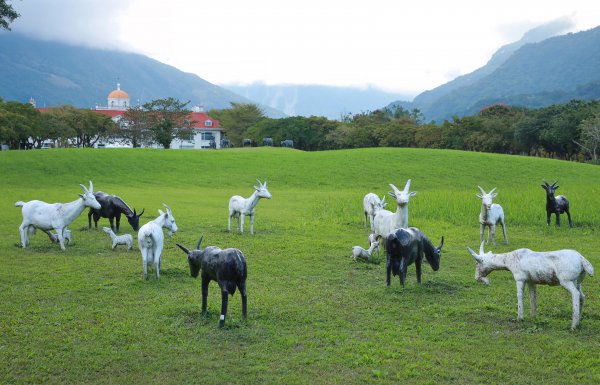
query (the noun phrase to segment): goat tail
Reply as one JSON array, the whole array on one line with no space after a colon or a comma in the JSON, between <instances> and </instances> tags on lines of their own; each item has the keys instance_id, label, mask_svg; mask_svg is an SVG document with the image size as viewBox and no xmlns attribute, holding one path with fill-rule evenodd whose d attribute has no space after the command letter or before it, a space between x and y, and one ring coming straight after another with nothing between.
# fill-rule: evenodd
<instances>
[{"instance_id":1,"label":"goat tail","mask_svg":"<svg viewBox=\"0 0 600 385\"><path fill-rule=\"evenodd\" d=\"M22 201L18 201L16 202L15 203L15 207L23 207L25 204L26 203Z\"/></svg>"},{"instance_id":2,"label":"goat tail","mask_svg":"<svg viewBox=\"0 0 600 385\"><path fill-rule=\"evenodd\" d=\"M590 276L593 277L594 275L594 269L591 263L586 259L582 256L582 263L584 271Z\"/></svg>"}]
</instances>

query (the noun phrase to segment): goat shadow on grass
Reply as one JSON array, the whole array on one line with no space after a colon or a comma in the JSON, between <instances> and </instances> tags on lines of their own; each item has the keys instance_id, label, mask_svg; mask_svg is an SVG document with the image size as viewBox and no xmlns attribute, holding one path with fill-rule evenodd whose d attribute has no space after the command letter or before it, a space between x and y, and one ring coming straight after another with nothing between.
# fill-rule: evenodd
<instances>
[{"instance_id":1,"label":"goat shadow on grass","mask_svg":"<svg viewBox=\"0 0 600 385\"><path fill-rule=\"evenodd\" d=\"M457 293L461 290L461 285L457 283L438 280L423 280L421 284L418 284L416 281L412 282L408 281L408 276L407 281L404 287L399 286L398 276L396 279L392 281L391 289L399 289L394 286L394 282L399 288L400 291L417 292L428 294L443 294L452 295Z\"/></svg>"},{"instance_id":2,"label":"goat shadow on grass","mask_svg":"<svg viewBox=\"0 0 600 385\"><path fill-rule=\"evenodd\" d=\"M208 307L206 314L202 315L200 306L196 309L184 309L180 311L173 311L166 315L172 319L172 324L176 326L181 326L185 328L210 327L215 329L219 329L218 325L220 317L220 312L215 311ZM228 314L224 327L221 329L240 329L248 325L248 320L244 321L234 316L232 317Z\"/></svg>"}]
</instances>

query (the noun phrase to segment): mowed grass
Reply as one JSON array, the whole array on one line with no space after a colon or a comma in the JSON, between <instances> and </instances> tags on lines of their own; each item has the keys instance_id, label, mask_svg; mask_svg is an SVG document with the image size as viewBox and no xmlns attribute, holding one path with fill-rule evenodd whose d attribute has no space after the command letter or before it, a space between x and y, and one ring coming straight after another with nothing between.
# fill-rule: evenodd
<instances>
[{"instance_id":1,"label":"mowed grass","mask_svg":"<svg viewBox=\"0 0 600 385\"><path fill-rule=\"evenodd\" d=\"M487 190L498 187L496 202L504 206L510 244L491 247L495 253L525 247L537 250L576 248L600 270L600 167L545 159L462 152L413 149L368 149L311 153L285 149L262 148L209 151L75 149L0 153L0 266L0 383L122 384L127 383L273 384L474 384L479 383L588 384L600 382L600 288L598 277L587 277L582 286L587 298L579 330L570 332L571 300L564 288L538 287L538 317L531 318L526 300L526 321L516 322L516 289L510 272L494 272L489 287L474 280L474 262L465 247L478 248L479 238L477 184ZM87 210L70 226L74 243L63 252L39 231L25 250L19 247L20 208L13 207L16 201L72 202L91 178L95 189L116 194L138 210L146 209L142 224L155 217L163 202L171 206L180 231L165 242L161 279L142 280L141 256L137 247L128 253L121 245L113 252L108 236L99 230L87 230ZM368 192L386 195L391 182L401 189L410 177L415 195L409 203L409 223L423 230L436 244L445 236L441 268L435 273L425 264L422 285L417 284L412 265L404 289L396 276L389 289L385 284L385 258L382 253L375 263L353 262L350 257L353 244L367 247L368 230L363 226L362 197ZM190 277L185 255L175 245L176 241L192 248L201 235L205 245L240 248L248 262L248 320L242 322L240 294L231 297L226 328L218 329L221 293L214 281L209 288L208 315L200 316L200 281ZM248 220L245 234L227 233L227 204L231 195L250 196L256 177L266 181L274 199L258 202L254 236L250 235ZM569 229L565 215L562 227L546 226L543 178L550 183L559 178L560 192L570 199L575 228ZM120 230L138 237L123 218Z\"/></svg>"}]
</instances>

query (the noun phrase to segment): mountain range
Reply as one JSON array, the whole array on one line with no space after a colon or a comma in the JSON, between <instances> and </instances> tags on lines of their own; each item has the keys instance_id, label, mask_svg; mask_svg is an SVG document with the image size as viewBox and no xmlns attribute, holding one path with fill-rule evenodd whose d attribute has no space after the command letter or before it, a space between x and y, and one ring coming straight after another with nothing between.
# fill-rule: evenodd
<instances>
[{"instance_id":1,"label":"mountain range","mask_svg":"<svg viewBox=\"0 0 600 385\"><path fill-rule=\"evenodd\" d=\"M358 88L305 85L267 85L258 83L249 85L215 85L194 74L184 72L143 55L125 52L103 50L33 39L13 32L0 31L0 98L25 102L32 98L36 100L38 108L69 104L83 109L106 104L106 95L120 83L129 94L133 105L170 97L209 109L230 107L230 103L258 103L268 116L277 118L289 115L324 116L330 119L339 119L343 116L398 105L408 110L419 109L427 121L441 122L452 117L475 114L483 107L495 103L537 108L574 99L588 100L600 98L600 27L581 32L555 36L564 25L549 24L530 30L519 41L500 47L485 66L431 90L423 92L410 101L408 97L379 90L375 88Z\"/></svg>"},{"instance_id":2,"label":"mountain range","mask_svg":"<svg viewBox=\"0 0 600 385\"><path fill-rule=\"evenodd\" d=\"M13 32L0 32L0 97L4 99L26 102L32 97L40 108L68 104L82 108L91 108L97 105L107 105L107 94L116 88L117 83L121 83L122 89L128 92L132 105L142 104L153 100L174 97L182 101L190 101L190 107L196 105L202 106L206 109L230 107L230 102L243 103L254 103L252 101L207 81L194 74L184 72L143 55L124 52L103 50L33 39ZM276 117L285 116L265 105L264 110L269 115Z\"/></svg>"},{"instance_id":3,"label":"mountain range","mask_svg":"<svg viewBox=\"0 0 600 385\"><path fill-rule=\"evenodd\" d=\"M387 106L399 105L406 109L418 108L427 120L441 121L457 116L475 115L481 108L495 103L536 108L558 103L563 103L573 99L589 100L600 98L600 26L586 31L551 37L544 40L544 31L539 29L532 30L519 41L500 48L492 57L486 65L469 74L457 78L435 89L421 93L411 102L397 101Z\"/></svg>"},{"instance_id":4,"label":"mountain range","mask_svg":"<svg viewBox=\"0 0 600 385\"><path fill-rule=\"evenodd\" d=\"M225 88L265 106L271 107L284 113L289 116L323 116L333 120L338 120L346 115L370 111L378 109L394 100L408 97L402 94L388 92L372 87L359 88L353 87L341 87L318 85L294 85L290 84L268 85L261 83L255 83L247 85L221 85Z\"/></svg>"}]
</instances>

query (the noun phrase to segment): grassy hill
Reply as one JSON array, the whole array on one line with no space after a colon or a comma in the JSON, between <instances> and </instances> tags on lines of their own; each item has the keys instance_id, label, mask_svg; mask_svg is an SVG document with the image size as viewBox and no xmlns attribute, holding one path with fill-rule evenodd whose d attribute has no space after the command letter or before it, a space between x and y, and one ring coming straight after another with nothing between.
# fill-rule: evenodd
<instances>
[{"instance_id":1,"label":"grassy hill","mask_svg":"<svg viewBox=\"0 0 600 385\"><path fill-rule=\"evenodd\" d=\"M504 207L510 244L491 247L497 253L524 247L540 250L576 248L599 269L600 173L595 166L544 159L476 153L411 149L368 149L310 153L278 148L251 148L216 151L192 151L125 149L74 149L0 153L2 220L0 226L0 363L1 383L225 383L229 384L398 383L590 383L599 382L600 289L596 278L587 277L582 286L587 298L580 329L570 333L571 300L563 288L538 287L538 317L516 322L516 289L509 272L492 273L490 287L474 281L474 262L464 247L479 247L477 184L487 190L498 186L497 202ZM27 249L18 248L21 213L13 204L16 200L72 201L91 178L95 189L117 194L137 210L146 209L142 224L154 218L163 201L171 207L180 231L166 241L161 279L142 280L140 251L111 250L109 237L101 231L88 230L86 213L72 223L73 243L63 252L38 231ZM368 230L363 226L362 197L370 191L384 196L390 182L402 187L409 177L417 195L410 200L409 221L437 243L443 234L446 240L439 272L423 267L423 285L417 285L412 265L404 289L396 276L390 288L385 287L385 259L382 253L377 263L355 263L350 259L352 245L367 246ZM207 317L200 317L200 282L190 277L185 256L175 245L176 241L192 247L202 234L206 245L240 248L248 260L248 320L242 323L239 293L231 299L226 328L217 329L221 295L215 282L210 285ZM261 200L257 207L254 236L227 232L227 201L232 194L250 195L256 178L267 181L273 200ZM560 192L570 198L575 228L545 225L545 195L539 184L559 178ZM123 221L122 232L137 234Z\"/></svg>"}]
</instances>

